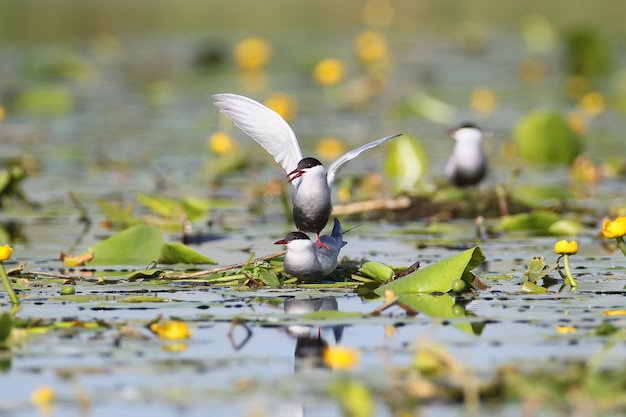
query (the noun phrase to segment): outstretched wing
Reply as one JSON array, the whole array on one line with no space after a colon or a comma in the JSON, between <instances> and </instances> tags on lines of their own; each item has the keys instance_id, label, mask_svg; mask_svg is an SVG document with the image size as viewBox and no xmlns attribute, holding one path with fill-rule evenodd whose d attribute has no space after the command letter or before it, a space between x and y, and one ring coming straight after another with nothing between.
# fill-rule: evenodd
<instances>
[{"instance_id":1,"label":"outstretched wing","mask_svg":"<svg viewBox=\"0 0 626 417\"><path fill-rule=\"evenodd\" d=\"M330 165L327 171L327 182L330 188L334 180L336 174L342 165L347 162L357 157L358 155L366 150L373 148L389 140L402 135L402 133L399 133L376 140L366 144L356 149L350 151L339 158Z\"/></svg>"},{"instance_id":2,"label":"outstretched wing","mask_svg":"<svg viewBox=\"0 0 626 417\"><path fill-rule=\"evenodd\" d=\"M279 114L263 105L249 98L239 95L227 93L213 95L215 105L244 132L264 148L284 169L288 173L296 169L298 162L304 158L296 137L292 129Z\"/></svg>"}]
</instances>

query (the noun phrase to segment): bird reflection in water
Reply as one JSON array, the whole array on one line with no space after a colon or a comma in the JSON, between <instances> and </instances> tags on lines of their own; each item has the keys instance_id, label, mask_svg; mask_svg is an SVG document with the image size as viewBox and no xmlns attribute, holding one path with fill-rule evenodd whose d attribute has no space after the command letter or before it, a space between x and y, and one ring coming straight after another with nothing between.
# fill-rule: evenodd
<instances>
[{"instance_id":1,"label":"bird reflection in water","mask_svg":"<svg viewBox=\"0 0 626 417\"><path fill-rule=\"evenodd\" d=\"M330 331L333 336L335 345L340 342L343 334L344 325L328 326L293 325L285 327L287 334L296 339L295 355L295 371L308 368L328 368L323 359L324 350L328 347L328 343L324 338L324 334ZM286 314L306 314L318 311L331 310L338 311L338 304L335 297L325 297L323 298L297 299L287 299L284 303L284 310Z\"/></svg>"}]
</instances>

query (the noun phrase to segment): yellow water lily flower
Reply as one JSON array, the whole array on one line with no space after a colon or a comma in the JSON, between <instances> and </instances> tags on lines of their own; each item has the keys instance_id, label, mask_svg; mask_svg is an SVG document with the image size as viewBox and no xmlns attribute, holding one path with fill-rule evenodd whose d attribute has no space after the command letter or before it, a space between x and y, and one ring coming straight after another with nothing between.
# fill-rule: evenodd
<instances>
[{"instance_id":1,"label":"yellow water lily flower","mask_svg":"<svg viewBox=\"0 0 626 417\"><path fill-rule=\"evenodd\" d=\"M181 340L190 338L192 334L188 327L184 322L178 321L169 321L165 322L158 322L154 323L150 326L150 330L157 334L160 338L170 340Z\"/></svg>"},{"instance_id":2,"label":"yellow water lily flower","mask_svg":"<svg viewBox=\"0 0 626 417\"><path fill-rule=\"evenodd\" d=\"M272 52L272 48L269 42L261 38L255 37L251 37L243 40L236 45L234 52L235 59L240 68L247 70L256 70L262 68L271 58Z\"/></svg>"},{"instance_id":3,"label":"yellow water lily flower","mask_svg":"<svg viewBox=\"0 0 626 417\"><path fill-rule=\"evenodd\" d=\"M358 362L360 355L357 349L340 346L331 346L324 350L323 355L324 362L331 368L341 370L350 370L354 368Z\"/></svg>"},{"instance_id":4,"label":"yellow water lily flower","mask_svg":"<svg viewBox=\"0 0 626 417\"><path fill-rule=\"evenodd\" d=\"M296 100L292 97L286 94L280 93L273 93L265 100L264 104L269 108L273 110L279 114L282 118L289 122L294 120L296 116L297 112L297 104Z\"/></svg>"},{"instance_id":5,"label":"yellow water lily flower","mask_svg":"<svg viewBox=\"0 0 626 417\"><path fill-rule=\"evenodd\" d=\"M369 30L361 33L357 38L355 42L355 47L357 55L361 61L367 64L386 60L389 56L387 43L386 39L382 33L373 30Z\"/></svg>"},{"instance_id":6,"label":"yellow water lily flower","mask_svg":"<svg viewBox=\"0 0 626 417\"><path fill-rule=\"evenodd\" d=\"M344 79L346 71L345 66L340 60L333 58L322 59L315 67L313 74L315 81L320 85L324 87L335 85Z\"/></svg>"},{"instance_id":7,"label":"yellow water lily flower","mask_svg":"<svg viewBox=\"0 0 626 417\"><path fill-rule=\"evenodd\" d=\"M238 149L238 145L236 141L231 136L224 132L218 131L209 137L208 144L210 150L217 155L237 154Z\"/></svg>"},{"instance_id":8,"label":"yellow water lily flower","mask_svg":"<svg viewBox=\"0 0 626 417\"><path fill-rule=\"evenodd\" d=\"M31 395L31 402L36 405L42 407L48 406L54 401L55 395L54 390L50 386L44 385L35 390Z\"/></svg>"},{"instance_id":9,"label":"yellow water lily flower","mask_svg":"<svg viewBox=\"0 0 626 417\"><path fill-rule=\"evenodd\" d=\"M316 152L322 159L331 160L337 159L337 158L346 153L346 149L343 143L339 140L333 137L322 137L318 142L316 146Z\"/></svg>"},{"instance_id":10,"label":"yellow water lily flower","mask_svg":"<svg viewBox=\"0 0 626 417\"><path fill-rule=\"evenodd\" d=\"M11 246L7 245L2 245L4 246L0 246L0 261L4 261L10 258L13 252L13 248Z\"/></svg>"},{"instance_id":11,"label":"yellow water lily flower","mask_svg":"<svg viewBox=\"0 0 626 417\"><path fill-rule=\"evenodd\" d=\"M615 220L605 219L603 223L602 229L602 233L604 237L609 238L616 238L626 236L626 216L619 216Z\"/></svg>"},{"instance_id":12,"label":"yellow water lily flower","mask_svg":"<svg viewBox=\"0 0 626 417\"><path fill-rule=\"evenodd\" d=\"M470 105L473 110L484 115L488 115L494 111L497 105L497 100L495 95L492 90L485 88L477 88L471 92L470 101Z\"/></svg>"},{"instance_id":13,"label":"yellow water lily flower","mask_svg":"<svg viewBox=\"0 0 626 417\"><path fill-rule=\"evenodd\" d=\"M566 255L573 255L578 253L578 243L575 241L571 241L569 242L565 240L560 241L556 242L554 249L557 254Z\"/></svg>"}]
</instances>

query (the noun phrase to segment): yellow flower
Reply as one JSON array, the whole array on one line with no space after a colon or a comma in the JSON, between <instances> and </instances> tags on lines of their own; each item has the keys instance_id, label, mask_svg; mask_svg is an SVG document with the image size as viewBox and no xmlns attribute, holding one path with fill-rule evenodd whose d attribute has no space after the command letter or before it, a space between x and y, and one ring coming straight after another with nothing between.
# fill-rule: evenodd
<instances>
[{"instance_id":1,"label":"yellow flower","mask_svg":"<svg viewBox=\"0 0 626 417\"><path fill-rule=\"evenodd\" d=\"M324 137L318 141L316 148L317 154L323 159L329 160L333 160L344 154L346 151L345 147L342 142L335 138L331 137Z\"/></svg>"},{"instance_id":2,"label":"yellow flower","mask_svg":"<svg viewBox=\"0 0 626 417\"><path fill-rule=\"evenodd\" d=\"M243 70L252 70L259 69L265 65L270 60L272 52L272 48L270 44L263 39L255 37L251 37L243 40L236 45L234 52L234 56L237 63Z\"/></svg>"},{"instance_id":3,"label":"yellow flower","mask_svg":"<svg viewBox=\"0 0 626 417\"><path fill-rule=\"evenodd\" d=\"M577 329L575 326L560 326L560 325L556 327L556 331L561 334L576 333Z\"/></svg>"},{"instance_id":4,"label":"yellow flower","mask_svg":"<svg viewBox=\"0 0 626 417\"><path fill-rule=\"evenodd\" d=\"M52 388L48 386L42 386L37 389L31 394L31 402L36 405L41 407L48 406L54 401L55 394Z\"/></svg>"},{"instance_id":5,"label":"yellow flower","mask_svg":"<svg viewBox=\"0 0 626 417\"><path fill-rule=\"evenodd\" d=\"M326 365L333 369L346 370L350 370L355 367L359 359L359 351L355 349L341 346L333 346L325 349L323 353L323 358Z\"/></svg>"},{"instance_id":6,"label":"yellow flower","mask_svg":"<svg viewBox=\"0 0 626 417\"><path fill-rule=\"evenodd\" d=\"M613 238L622 237L626 235L626 216L621 216L612 221L609 219L605 219L603 223L602 230L602 234L607 238Z\"/></svg>"},{"instance_id":7,"label":"yellow flower","mask_svg":"<svg viewBox=\"0 0 626 417\"><path fill-rule=\"evenodd\" d=\"M473 110L479 113L485 114L489 114L493 112L497 104L497 101L495 95L491 90L484 88L478 88L472 91L470 99L470 105Z\"/></svg>"},{"instance_id":8,"label":"yellow flower","mask_svg":"<svg viewBox=\"0 0 626 417\"><path fill-rule=\"evenodd\" d=\"M0 246L0 262L6 260L10 258L13 252L13 248L11 246L7 245L2 245L4 246Z\"/></svg>"},{"instance_id":9,"label":"yellow flower","mask_svg":"<svg viewBox=\"0 0 626 417\"><path fill-rule=\"evenodd\" d=\"M5 119L6 115L6 111L4 107L1 104L0 106L0 122L1 122Z\"/></svg>"},{"instance_id":10,"label":"yellow flower","mask_svg":"<svg viewBox=\"0 0 626 417\"><path fill-rule=\"evenodd\" d=\"M185 323L180 321L170 321L168 322L155 322L150 326L150 330L157 334L160 338L170 340L180 340L187 339L191 337L191 332Z\"/></svg>"},{"instance_id":11,"label":"yellow flower","mask_svg":"<svg viewBox=\"0 0 626 417\"><path fill-rule=\"evenodd\" d=\"M565 240L560 241L556 242L554 249L557 254L566 255L573 255L578 253L578 242L574 241L569 242Z\"/></svg>"},{"instance_id":12,"label":"yellow flower","mask_svg":"<svg viewBox=\"0 0 626 417\"><path fill-rule=\"evenodd\" d=\"M328 58L319 62L314 69L314 78L318 84L324 87L334 85L342 81L345 75L345 66L340 60L332 58Z\"/></svg>"},{"instance_id":13,"label":"yellow flower","mask_svg":"<svg viewBox=\"0 0 626 417\"><path fill-rule=\"evenodd\" d=\"M297 110L297 103L294 98L286 94L278 93L274 93L269 97L265 100L264 104L269 108L281 115L281 117L287 121L291 121L296 118Z\"/></svg>"},{"instance_id":14,"label":"yellow flower","mask_svg":"<svg viewBox=\"0 0 626 417\"><path fill-rule=\"evenodd\" d=\"M386 39L382 34L376 31L365 31L358 36L355 44L357 55L362 62L367 63L371 63L384 60L388 57L388 51Z\"/></svg>"},{"instance_id":15,"label":"yellow flower","mask_svg":"<svg viewBox=\"0 0 626 417\"><path fill-rule=\"evenodd\" d=\"M603 315L608 316L615 316L626 315L626 310L620 309L618 310L607 310L603 311Z\"/></svg>"},{"instance_id":16,"label":"yellow flower","mask_svg":"<svg viewBox=\"0 0 626 417\"><path fill-rule=\"evenodd\" d=\"M594 117L599 115L605 111L606 105L606 101L603 95L598 92L592 91L587 93L582 96L579 102L579 106L590 116Z\"/></svg>"},{"instance_id":17,"label":"yellow flower","mask_svg":"<svg viewBox=\"0 0 626 417\"><path fill-rule=\"evenodd\" d=\"M218 131L209 137L208 144L209 147L212 152L220 156L228 154L233 154L237 153L238 149L238 144L231 136L224 132Z\"/></svg>"}]
</instances>

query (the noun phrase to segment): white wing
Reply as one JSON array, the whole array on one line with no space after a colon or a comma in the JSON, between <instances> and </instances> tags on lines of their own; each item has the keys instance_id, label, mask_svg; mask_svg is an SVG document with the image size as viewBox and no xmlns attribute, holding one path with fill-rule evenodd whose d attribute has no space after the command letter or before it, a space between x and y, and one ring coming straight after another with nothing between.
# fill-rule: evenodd
<instances>
[{"instance_id":1,"label":"white wing","mask_svg":"<svg viewBox=\"0 0 626 417\"><path fill-rule=\"evenodd\" d=\"M330 165L327 171L327 182L330 188L334 180L336 174L342 165L347 162L357 157L358 155L366 150L373 148L389 140L402 135L402 133L399 133L376 140L366 144L356 149L350 151L339 158Z\"/></svg>"},{"instance_id":2,"label":"white wing","mask_svg":"<svg viewBox=\"0 0 626 417\"><path fill-rule=\"evenodd\" d=\"M216 100L214 104L237 126L265 149L284 169L288 173L296 169L298 162L304 158L293 130L279 114L263 105L249 98L237 94L224 93L211 96Z\"/></svg>"}]
</instances>

